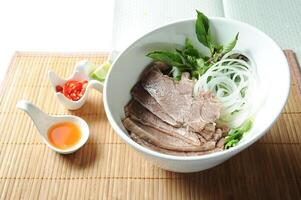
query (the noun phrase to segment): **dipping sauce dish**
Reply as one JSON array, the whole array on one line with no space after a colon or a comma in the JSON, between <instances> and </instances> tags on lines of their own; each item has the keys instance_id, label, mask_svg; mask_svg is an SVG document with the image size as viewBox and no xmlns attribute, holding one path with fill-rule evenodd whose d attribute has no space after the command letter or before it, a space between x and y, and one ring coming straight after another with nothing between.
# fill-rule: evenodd
<instances>
[{"instance_id":1,"label":"dipping sauce dish","mask_svg":"<svg viewBox=\"0 0 301 200\"><path fill-rule=\"evenodd\" d=\"M63 154L69 154L74 152L81 148L87 141L89 137L89 129L88 125L82 118L75 116L71 115L53 116L48 115L35 106L26 100L22 100L17 103L17 108L18 108L24 111L30 116L38 130L43 141L47 146L58 153Z\"/></svg>"}]
</instances>

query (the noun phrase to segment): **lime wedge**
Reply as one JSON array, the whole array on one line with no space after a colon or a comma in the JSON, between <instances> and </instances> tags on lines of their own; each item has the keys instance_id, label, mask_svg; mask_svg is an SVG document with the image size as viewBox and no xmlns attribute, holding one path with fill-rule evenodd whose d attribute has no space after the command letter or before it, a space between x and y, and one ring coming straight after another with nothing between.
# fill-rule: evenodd
<instances>
[{"instance_id":1,"label":"lime wedge","mask_svg":"<svg viewBox=\"0 0 301 200\"><path fill-rule=\"evenodd\" d=\"M94 71L90 74L90 77L96 80L103 82L105 79L107 73L110 67L110 63L106 62L104 63Z\"/></svg>"}]
</instances>

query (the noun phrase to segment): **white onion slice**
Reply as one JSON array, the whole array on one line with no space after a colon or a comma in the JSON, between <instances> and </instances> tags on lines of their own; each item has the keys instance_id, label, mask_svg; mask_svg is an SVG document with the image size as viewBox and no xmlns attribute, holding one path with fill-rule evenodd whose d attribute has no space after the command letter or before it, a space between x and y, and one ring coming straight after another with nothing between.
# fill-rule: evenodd
<instances>
[{"instance_id":1,"label":"white onion slice","mask_svg":"<svg viewBox=\"0 0 301 200\"><path fill-rule=\"evenodd\" d=\"M243 122L249 118L251 113L252 107L252 94L255 87L257 76L256 68L255 63L250 57L241 52L231 51L222 57L221 60L216 63L212 66L199 78L194 87L194 96L198 95L202 91L213 91L221 102L223 106L220 119L225 122L231 127L236 127L240 126ZM240 54L244 56L248 59L248 62L240 59L234 59L230 57L235 54Z\"/></svg>"}]
</instances>

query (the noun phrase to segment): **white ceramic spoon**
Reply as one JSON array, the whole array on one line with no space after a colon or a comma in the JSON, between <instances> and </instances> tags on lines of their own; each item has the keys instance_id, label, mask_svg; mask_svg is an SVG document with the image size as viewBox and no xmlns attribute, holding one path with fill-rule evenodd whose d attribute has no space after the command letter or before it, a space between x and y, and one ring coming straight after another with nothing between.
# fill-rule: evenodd
<instances>
[{"instance_id":1,"label":"white ceramic spoon","mask_svg":"<svg viewBox=\"0 0 301 200\"><path fill-rule=\"evenodd\" d=\"M24 111L30 116L38 130L42 138L44 143L50 148L55 151L61 154L69 154L74 152L83 146L87 141L89 137L89 129L88 125L82 118L75 116L70 115L56 116L51 116L43 112L38 108L31 103L25 100L22 100L18 102L16 106L20 109ZM81 135L80 141L77 144L70 148L66 149L60 149L53 146L49 141L48 136L48 132L49 128L56 124L60 123L63 122L71 122L75 123L80 129Z\"/></svg>"}]
</instances>

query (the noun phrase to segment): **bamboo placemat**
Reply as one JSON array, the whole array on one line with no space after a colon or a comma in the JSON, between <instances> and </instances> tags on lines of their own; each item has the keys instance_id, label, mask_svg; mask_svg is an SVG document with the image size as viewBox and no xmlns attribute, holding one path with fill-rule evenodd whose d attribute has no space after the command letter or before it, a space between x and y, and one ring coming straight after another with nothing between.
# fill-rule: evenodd
<instances>
[{"instance_id":1,"label":"bamboo placemat","mask_svg":"<svg viewBox=\"0 0 301 200\"><path fill-rule=\"evenodd\" d=\"M47 199L82 199L86 198L97 199L221 199L256 199L260 198L287 199L294 199L301 198L301 91L300 73L293 52L287 49L286 53L292 69L292 88L288 103L278 120L266 136L246 150L221 165L202 172L189 174L181 174L165 171L154 166L120 140L109 125L104 110L102 102L102 95L95 91L90 95L87 103L82 109L72 112L68 111L62 107L52 93L47 76L48 69L52 69L62 76L66 77L72 72L74 64L80 60L86 59L99 64L105 60L107 55L103 53L83 54L75 54L29 53L19 52L14 55L4 81L1 85L0 98L0 199ZM89 124L91 131L91 136L87 144L75 154L64 156L55 153L44 145L41 141L38 132L29 118L15 107L16 102L21 99L26 99L31 101L49 114L73 114L83 117Z\"/></svg>"}]
</instances>

